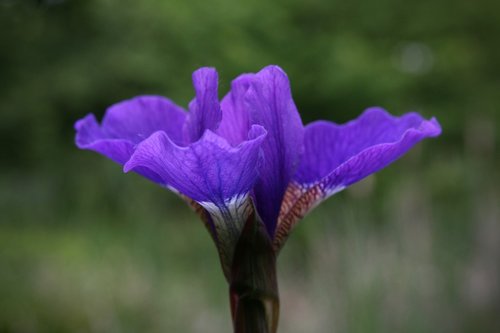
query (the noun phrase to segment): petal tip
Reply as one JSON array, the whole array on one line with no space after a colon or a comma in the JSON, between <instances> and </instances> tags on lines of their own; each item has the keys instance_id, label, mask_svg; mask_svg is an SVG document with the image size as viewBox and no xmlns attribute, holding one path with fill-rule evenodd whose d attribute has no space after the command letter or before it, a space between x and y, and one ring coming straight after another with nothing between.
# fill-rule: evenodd
<instances>
[{"instance_id":1,"label":"petal tip","mask_svg":"<svg viewBox=\"0 0 500 333\"><path fill-rule=\"evenodd\" d=\"M124 173L127 173L131 171L137 166L135 162L134 164L133 157L133 156L123 165L123 169L122 167Z\"/></svg>"},{"instance_id":2,"label":"petal tip","mask_svg":"<svg viewBox=\"0 0 500 333\"><path fill-rule=\"evenodd\" d=\"M90 123L94 123L97 124L97 120L94 114L90 113L84 117L76 121L74 125L74 128L77 132L81 130Z\"/></svg>"},{"instance_id":3,"label":"petal tip","mask_svg":"<svg viewBox=\"0 0 500 333\"><path fill-rule=\"evenodd\" d=\"M192 75L193 82L195 82L195 84L198 80L207 79L213 79L217 80L218 79L218 75L217 70L213 67L202 67L195 70Z\"/></svg>"},{"instance_id":4,"label":"petal tip","mask_svg":"<svg viewBox=\"0 0 500 333\"><path fill-rule=\"evenodd\" d=\"M280 67L277 65L268 65L259 71L256 75L258 77L270 79L271 78L277 78L284 81L284 82L288 82L288 76L284 70Z\"/></svg>"},{"instance_id":5,"label":"petal tip","mask_svg":"<svg viewBox=\"0 0 500 333\"><path fill-rule=\"evenodd\" d=\"M76 130L75 141L76 146L80 149L87 149L91 146L94 141L98 140L101 136L101 129L95 115L90 113L84 117L75 122L74 129Z\"/></svg>"},{"instance_id":6,"label":"petal tip","mask_svg":"<svg viewBox=\"0 0 500 333\"><path fill-rule=\"evenodd\" d=\"M436 137L442 134L442 128L440 124L436 118L434 117L432 117L428 122L427 120L428 126L428 130L429 136L434 137Z\"/></svg>"},{"instance_id":7,"label":"petal tip","mask_svg":"<svg viewBox=\"0 0 500 333\"><path fill-rule=\"evenodd\" d=\"M274 64L272 64L263 68L261 71L265 71L276 72L282 73L286 75L285 71L279 66Z\"/></svg>"}]
</instances>

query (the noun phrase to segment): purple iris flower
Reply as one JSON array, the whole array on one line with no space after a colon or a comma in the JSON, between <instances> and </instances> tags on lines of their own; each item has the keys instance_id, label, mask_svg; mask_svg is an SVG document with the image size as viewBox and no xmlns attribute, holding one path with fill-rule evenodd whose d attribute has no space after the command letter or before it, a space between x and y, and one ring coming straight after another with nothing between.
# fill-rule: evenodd
<instances>
[{"instance_id":1,"label":"purple iris flower","mask_svg":"<svg viewBox=\"0 0 500 333\"><path fill-rule=\"evenodd\" d=\"M440 124L434 118L426 120L414 112L396 118L380 108L370 108L353 121L340 125L327 121L317 121L304 126L293 100L287 75L279 66L269 66L254 74L244 74L233 80L230 92L219 102L217 72L212 68L201 68L193 73L193 82L196 95L189 105L189 112L166 98L157 96L141 96L115 104L108 109L100 125L91 113L76 123L76 143L79 148L93 150L123 165L125 172L133 171L177 193L194 205L204 217L208 227L219 249L221 260L227 277L237 241L249 216L255 212L263 224L277 254L293 226L311 209L325 199L393 162L424 138L438 136L441 132Z\"/></svg>"}]
</instances>

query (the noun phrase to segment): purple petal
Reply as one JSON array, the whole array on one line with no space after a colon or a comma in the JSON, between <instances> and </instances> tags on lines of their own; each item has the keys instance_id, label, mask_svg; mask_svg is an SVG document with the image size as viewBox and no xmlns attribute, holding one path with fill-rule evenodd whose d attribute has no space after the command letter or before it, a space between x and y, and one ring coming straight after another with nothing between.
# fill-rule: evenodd
<instances>
[{"instance_id":1,"label":"purple petal","mask_svg":"<svg viewBox=\"0 0 500 333\"><path fill-rule=\"evenodd\" d=\"M231 147L224 139L210 131L206 131L204 136L198 141L186 147L180 147L173 142L166 133L160 131L155 133L146 140L140 143L130 159L125 165L124 170L127 172L139 166L146 167L162 176L164 183L196 201L200 203L205 202L212 202L218 205L222 205L229 199L249 192L257 176L257 167L259 160L259 147L265 136L265 130L259 126L254 126L249 134L249 139L236 147Z\"/></svg>"},{"instance_id":2,"label":"purple petal","mask_svg":"<svg viewBox=\"0 0 500 333\"><path fill-rule=\"evenodd\" d=\"M102 122L103 131L111 138L116 138L125 139L136 144L148 137L156 131L161 130L165 131L174 142L182 143L182 133L181 129L186 119L186 113L184 109L178 106L167 98L159 96L140 96L132 99L123 101L112 106L107 110Z\"/></svg>"},{"instance_id":3,"label":"purple petal","mask_svg":"<svg viewBox=\"0 0 500 333\"><path fill-rule=\"evenodd\" d=\"M436 119L426 120L416 113L409 113L400 117L393 117L384 110L379 108L371 108L362 114L359 118L344 125L339 125L324 121L319 121L306 126L304 142L305 150L301 164L289 188L281 210L278 230L275 241L275 246L279 248L295 223L317 204L331 195L358 181L388 165L403 155L417 143L425 138L438 136L441 132L440 126Z\"/></svg>"},{"instance_id":4,"label":"purple petal","mask_svg":"<svg viewBox=\"0 0 500 333\"><path fill-rule=\"evenodd\" d=\"M285 73L278 66L268 66L256 74L246 95L247 106L250 114L251 123L261 125L269 132L262 146L264 154L264 159L259 178L254 189L257 210L266 227L269 234L273 236L280 208L281 202L287 186L297 168L303 144L303 125L292 98L288 79Z\"/></svg>"},{"instance_id":5,"label":"purple petal","mask_svg":"<svg viewBox=\"0 0 500 333\"><path fill-rule=\"evenodd\" d=\"M93 114L89 114L75 123L75 128L77 132L75 141L78 148L93 150L101 154L106 156L116 162L122 164L126 162L132 153L133 149L133 143L126 139L110 138L109 136L99 124Z\"/></svg>"},{"instance_id":6,"label":"purple petal","mask_svg":"<svg viewBox=\"0 0 500 333\"><path fill-rule=\"evenodd\" d=\"M107 157L120 164L124 164L130 157L133 152L135 145L155 132L160 130L165 132L177 144L182 144L182 128L186 115L185 111L166 98L155 96L141 96L118 103L108 108L100 126L94 115L90 114L75 123L76 132L76 145L81 149L93 150ZM156 182L160 181L157 176L148 170L138 170L137 172Z\"/></svg>"},{"instance_id":7,"label":"purple petal","mask_svg":"<svg viewBox=\"0 0 500 333\"><path fill-rule=\"evenodd\" d=\"M125 173L138 167L146 168L159 175L165 185L196 201L210 213L215 229L219 244L222 249L223 264L232 259L232 252L245 222L252 210L249 194L258 176L258 169L261 159L260 146L266 135L265 129L260 126L253 126L248 134L248 140L233 148L226 140L207 130L201 139L186 147L181 147L172 142L164 132L157 132L140 144L124 167Z\"/></svg>"},{"instance_id":8,"label":"purple petal","mask_svg":"<svg viewBox=\"0 0 500 333\"><path fill-rule=\"evenodd\" d=\"M222 120L216 133L225 138L231 145L236 145L245 140L250 126L250 120L244 97L250 86L250 83L254 76L254 74L242 74L231 83L231 90L223 99L221 103L222 115Z\"/></svg>"},{"instance_id":9,"label":"purple petal","mask_svg":"<svg viewBox=\"0 0 500 333\"><path fill-rule=\"evenodd\" d=\"M304 143L305 147L305 153L293 181L301 184L308 184L317 182L321 180L329 188L341 186L347 186L386 166L404 154L415 144L425 138L439 135L441 130L439 125L435 119L426 120L416 113L409 113L400 117L393 117L384 110L379 108L370 108L357 119L346 124L340 125L324 121L319 121L306 126ZM327 184L324 179L327 175L329 179Z\"/></svg>"},{"instance_id":10,"label":"purple petal","mask_svg":"<svg viewBox=\"0 0 500 333\"><path fill-rule=\"evenodd\" d=\"M189 105L190 112L187 119L184 130L188 142L194 142L201 138L205 131L207 130L215 131L219 125L222 117L222 113L220 107L218 97L218 76L216 70L213 68L200 68L193 73L192 78L196 96Z\"/></svg>"}]
</instances>

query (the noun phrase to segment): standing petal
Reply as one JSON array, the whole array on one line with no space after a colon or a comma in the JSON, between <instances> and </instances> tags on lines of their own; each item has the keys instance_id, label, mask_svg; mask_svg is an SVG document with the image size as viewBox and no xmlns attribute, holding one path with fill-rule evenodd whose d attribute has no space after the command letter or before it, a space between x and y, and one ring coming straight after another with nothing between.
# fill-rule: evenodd
<instances>
[{"instance_id":1,"label":"standing petal","mask_svg":"<svg viewBox=\"0 0 500 333\"><path fill-rule=\"evenodd\" d=\"M75 123L76 132L76 145L81 149L93 150L107 157L120 164L124 164L130 158L137 143L148 137L153 133L160 130L165 132L175 143L182 144L182 129L186 116L185 111L166 98L155 96L141 96L118 103L108 108L100 126L94 115L90 114ZM137 169L138 173L156 182L162 181L155 174L148 170Z\"/></svg>"},{"instance_id":2,"label":"standing petal","mask_svg":"<svg viewBox=\"0 0 500 333\"><path fill-rule=\"evenodd\" d=\"M250 121L248 111L245 102L244 97L250 86L251 81L255 74L243 74L231 82L231 90L223 99L221 103L222 115L222 120L218 129L217 128L217 133L228 140L233 146L238 144L246 139L247 134L250 127Z\"/></svg>"},{"instance_id":3,"label":"standing petal","mask_svg":"<svg viewBox=\"0 0 500 333\"><path fill-rule=\"evenodd\" d=\"M434 118L426 120L416 113L409 113L401 117L393 117L384 110L379 108L371 108L362 114L359 118L344 125L339 125L324 121L315 122L306 126L304 139L305 151L301 164L288 189L280 214L279 225L275 240L275 246L278 250L283 244L291 229L308 211L328 197L350 185L381 169L399 158L417 143L425 138L438 136L441 132L440 126Z\"/></svg>"},{"instance_id":4,"label":"standing petal","mask_svg":"<svg viewBox=\"0 0 500 333\"><path fill-rule=\"evenodd\" d=\"M252 211L252 207L249 193L253 186L258 175L258 167L261 159L260 146L267 132L260 126L253 126L248 135L248 140L235 147L231 147L227 141L208 130L201 139L186 147L181 147L172 142L164 132L157 132L141 143L124 167L125 172L141 168L146 168L159 175L167 186L196 201L209 212L213 225L224 270L228 273L236 243L246 220Z\"/></svg>"},{"instance_id":5,"label":"standing petal","mask_svg":"<svg viewBox=\"0 0 500 333\"><path fill-rule=\"evenodd\" d=\"M269 132L262 146L264 154L264 159L259 178L254 189L257 209L260 216L270 236L273 237L281 204L286 188L297 168L303 144L303 125L292 98L288 79L285 73L277 66L268 66L256 74L246 95L246 99L250 117L251 123L261 125Z\"/></svg>"},{"instance_id":6,"label":"standing petal","mask_svg":"<svg viewBox=\"0 0 500 333\"><path fill-rule=\"evenodd\" d=\"M184 130L188 142L194 142L201 138L205 130L215 131L219 124L222 118L222 115L218 99L218 76L216 70L213 68L200 68L193 73L192 78L196 94L196 96L189 105L190 112L187 119Z\"/></svg>"}]
</instances>

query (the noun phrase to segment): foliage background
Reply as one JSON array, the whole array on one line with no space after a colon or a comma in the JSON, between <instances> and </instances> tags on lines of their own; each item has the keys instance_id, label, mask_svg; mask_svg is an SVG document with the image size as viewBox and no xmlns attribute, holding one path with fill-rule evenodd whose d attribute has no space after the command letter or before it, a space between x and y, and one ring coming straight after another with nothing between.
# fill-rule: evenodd
<instances>
[{"instance_id":1,"label":"foliage background","mask_svg":"<svg viewBox=\"0 0 500 333\"><path fill-rule=\"evenodd\" d=\"M305 122L320 118L343 122L357 116L366 106L379 105L398 115L411 110L439 118L444 130L442 137L425 142L389 168L334 197L313 212L295 231L281 256L279 270L282 301L280 332L500 332L500 214L498 136L500 89L500 2L492 0L464 1L447 0L408 2L392 0L368 1L312 0L308 1L158 0L0 0L0 328L2 332L230 332L226 289L213 244L195 216L173 195L135 175L122 175L120 167L94 153L78 151L73 144L73 122L91 111L101 117L106 107L119 100L146 93L167 95L183 106L193 97L189 73L204 64L219 68L222 95L239 72L255 72L267 64L280 64L289 74L295 100Z\"/></svg>"}]
</instances>

